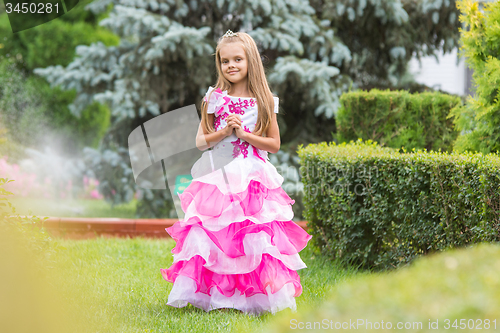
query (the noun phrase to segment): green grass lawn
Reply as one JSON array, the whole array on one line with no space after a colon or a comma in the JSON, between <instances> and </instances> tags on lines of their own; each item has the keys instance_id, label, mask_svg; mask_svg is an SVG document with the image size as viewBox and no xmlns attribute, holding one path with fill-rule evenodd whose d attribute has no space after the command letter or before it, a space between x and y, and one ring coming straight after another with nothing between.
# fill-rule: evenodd
<instances>
[{"instance_id":1,"label":"green grass lawn","mask_svg":"<svg viewBox=\"0 0 500 333\"><path fill-rule=\"evenodd\" d=\"M455 331L468 332L480 330L486 332L500 332L500 244L483 244L465 249L459 249L420 258L407 267L384 273L359 272L353 269L347 269L320 256L309 246L300 253L308 268L299 271L304 292L297 299L297 314L287 309L275 315L268 314L258 317L249 316L237 311L222 312L217 310L206 312L190 305L179 309L165 305L172 285L161 277L160 268L170 267L173 259L171 251L175 244L173 240L97 238L90 240L56 240L64 247L54 255L55 265L48 273L52 286L61 294L77 332L267 332L271 333L297 331L299 323L317 326L315 331L324 331L324 319L332 325L360 319L366 322L392 324L392 329L368 329L361 327L357 331L447 332ZM98 216L115 216L103 202L91 201L88 207ZM420 327L399 330L394 327L399 323L422 323ZM27 267L31 277L37 274L32 265ZM120 207L124 215L133 208ZM429 328L430 322L438 324L438 329ZM50 209L41 203L39 209Z\"/></svg>"},{"instance_id":2,"label":"green grass lawn","mask_svg":"<svg viewBox=\"0 0 500 333\"><path fill-rule=\"evenodd\" d=\"M59 217L103 217L126 218L135 218L137 200L135 199L128 203L111 207L112 205L103 200L80 199L78 200L58 200L39 198L34 198L13 196L8 198L16 209L16 213L22 215L50 216Z\"/></svg>"},{"instance_id":3,"label":"green grass lawn","mask_svg":"<svg viewBox=\"0 0 500 333\"><path fill-rule=\"evenodd\" d=\"M172 284L164 280L160 273L160 268L169 268L173 259L171 251L175 244L172 240L157 240L140 238L130 239L114 239L98 238L91 240L61 240L60 244L66 248L59 251L56 257L58 265L52 271L52 281L70 302L73 313L84 322L81 331L92 332L207 332L218 331L225 332L246 331L251 332L260 331L276 317L270 314L259 317L249 316L235 310L228 312L212 311L208 313L190 305L184 308L176 308L166 305ZM354 270L347 270L314 254L309 246L300 253L308 268L299 271L304 292L297 299L298 311L318 305L323 300L334 285L354 275ZM288 308L281 313L292 313Z\"/></svg>"},{"instance_id":4,"label":"green grass lawn","mask_svg":"<svg viewBox=\"0 0 500 333\"><path fill-rule=\"evenodd\" d=\"M310 324L311 331L324 331L324 319L331 325L363 321L359 331L448 332L454 331L467 332L477 331L494 332L500 331L500 244L482 244L465 249L457 249L420 258L409 266L383 273L358 272L353 269L346 269L316 254L310 246L300 253L308 268L299 271L304 292L297 300L298 313L292 313L288 308L275 315L268 314L258 317L249 316L235 310L224 312L215 310L208 313L191 305L178 309L165 305L172 285L163 280L159 269L171 266L174 242L170 240L107 238L88 240L56 240L62 247L52 257L52 266L47 273L39 274L39 264L26 264L18 278L31 277L36 280L47 274L55 293L53 299L62 297L68 315L60 318L61 322L72 322L76 328L70 332L265 332L272 333L302 331ZM11 298L24 290L30 306L36 301L33 292L39 288L18 282L19 286ZM20 262L8 253L10 246L4 246L0 259L13 263ZM362 325L366 322L377 324L392 322L392 329L382 329L375 325L371 331ZM395 329L398 323L414 325L407 329ZM13 282L0 283L7 292ZM21 272L17 269L10 269L0 262L7 272ZM430 323L438 323L437 329L429 328ZM12 305L4 302L5 309ZM68 332L59 330L50 333Z\"/></svg>"}]
</instances>

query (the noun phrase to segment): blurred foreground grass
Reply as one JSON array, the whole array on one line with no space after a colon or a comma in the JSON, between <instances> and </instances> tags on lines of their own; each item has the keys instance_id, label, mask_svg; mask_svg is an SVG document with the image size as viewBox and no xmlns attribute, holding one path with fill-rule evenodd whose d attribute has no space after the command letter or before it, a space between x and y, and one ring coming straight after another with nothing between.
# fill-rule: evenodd
<instances>
[{"instance_id":1,"label":"blurred foreground grass","mask_svg":"<svg viewBox=\"0 0 500 333\"><path fill-rule=\"evenodd\" d=\"M77 316L71 322L65 305L67 302L58 291L57 287L47 274L47 269L39 263L44 257L30 251L30 244L21 232L11 224L6 224L0 213L0 332L11 333L35 332L40 333L62 333L71 332L71 327L79 326L80 320ZM45 266L50 263L46 261Z\"/></svg>"},{"instance_id":2,"label":"blurred foreground grass","mask_svg":"<svg viewBox=\"0 0 500 333\"><path fill-rule=\"evenodd\" d=\"M431 332L500 332L500 245L483 243L470 248L449 251L418 259L410 266L391 272L359 276L346 282L336 285L328 300L320 305L295 314L281 316L265 331L274 333L296 331L302 327L301 331L350 330L365 332L378 331Z\"/></svg>"},{"instance_id":3,"label":"blurred foreground grass","mask_svg":"<svg viewBox=\"0 0 500 333\"><path fill-rule=\"evenodd\" d=\"M16 213L22 215L28 215L62 217L104 217L127 218L135 218L137 200L133 199L131 202L113 207L104 200L81 199L77 200L57 200L42 198L34 198L15 196L8 199L16 208Z\"/></svg>"}]
</instances>

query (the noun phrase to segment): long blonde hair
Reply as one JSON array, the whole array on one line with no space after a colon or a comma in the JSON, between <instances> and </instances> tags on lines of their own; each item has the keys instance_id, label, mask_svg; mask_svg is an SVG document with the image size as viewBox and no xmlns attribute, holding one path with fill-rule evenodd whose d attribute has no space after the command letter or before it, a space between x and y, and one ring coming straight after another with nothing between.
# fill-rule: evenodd
<instances>
[{"instance_id":1,"label":"long blonde hair","mask_svg":"<svg viewBox=\"0 0 500 333\"><path fill-rule=\"evenodd\" d=\"M238 36L222 37L218 41L215 54L216 58L217 80L214 90L219 88L223 91L230 90L232 83L225 78L222 72L221 67L220 49L224 46L231 43L241 43L245 51L248 67L248 90L257 98L258 113L256 126L252 133L261 136L266 133L271 123L272 115L274 111L274 97L269 87L262 62L261 57L254 39L248 34L244 32L237 32ZM208 105L204 96L201 103L201 122L203 127L207 133L215 132L214 125L209 123L207 111ZM207 99L210 100L210 95Z\"/></svg>"}]
</instances>

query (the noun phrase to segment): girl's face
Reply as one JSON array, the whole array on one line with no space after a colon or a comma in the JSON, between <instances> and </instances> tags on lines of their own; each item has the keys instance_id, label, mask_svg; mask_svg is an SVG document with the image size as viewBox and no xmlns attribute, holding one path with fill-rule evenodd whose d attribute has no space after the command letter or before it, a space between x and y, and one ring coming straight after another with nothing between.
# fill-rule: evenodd
<instances>
[{"instance_id":1,"label":"girl's face","mask_svg":"<svg viewBox=\"0 0 500 333\"><path fill-rule=\"evenodd\" d=\"M234 84L241 83L246 83L247 79L247 61L245 52L243 47L241 43L231 43L221 47L220 51L221 65L221 69L224 76L227 80Z\"/></svg>"}]
</instances>

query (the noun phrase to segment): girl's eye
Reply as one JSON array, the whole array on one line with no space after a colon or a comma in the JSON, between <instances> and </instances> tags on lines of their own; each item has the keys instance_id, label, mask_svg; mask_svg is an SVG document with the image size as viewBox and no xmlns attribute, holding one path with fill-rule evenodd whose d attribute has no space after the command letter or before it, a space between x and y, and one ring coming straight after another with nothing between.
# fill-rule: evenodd
<instances>
[{"instance_id":1,"label":"girl's eye","mask_svg":"<svg viewBox=\"0 0 500 333\"><path fill-rule=\"evenodd\" d=\"M221 62L224 64L228 62L225 60ZM237 60L243 60L241 58L237 58Z\"/></svg>"}]
</instances>

